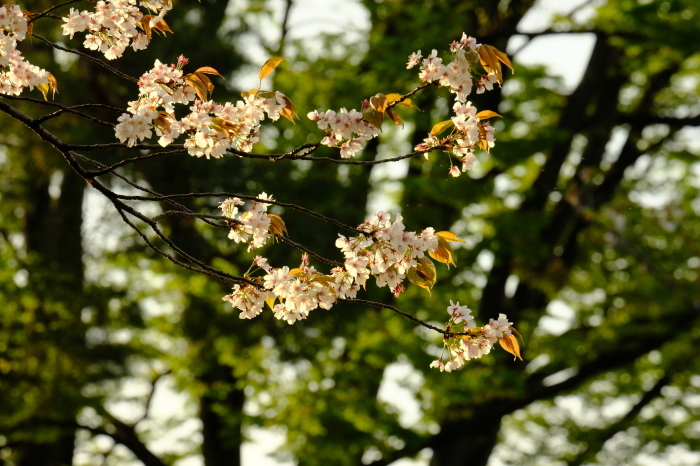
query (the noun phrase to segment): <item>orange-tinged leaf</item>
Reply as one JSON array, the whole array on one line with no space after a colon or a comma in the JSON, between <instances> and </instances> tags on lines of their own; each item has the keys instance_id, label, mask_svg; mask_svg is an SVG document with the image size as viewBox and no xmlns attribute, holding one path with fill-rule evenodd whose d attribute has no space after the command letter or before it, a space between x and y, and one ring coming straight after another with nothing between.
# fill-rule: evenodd
<instances>
[{"instance_id":1,"label":"orange-tinged leaf","mask_svg":"<svg viewBox=\"0 0 700 466\"><path fill-rule=\"evenodd\" d=\"M369 99L370 106L375 110L379 112L384 113L386 110L388 103L387 97L383 93L379 93Z\"/></svg>"},{"instance_id":2,"label":"orange-tinged leaf","mask_svg":"<svg viewBox=\"0 0 700 466\"><path fill-rule=\"evenodd\" d=\"M153 26L153 28L159 31L160 31L164 36L166 31L167 32L173 33L173 32L165 21L161 19Z\"/></svg>"},{"instance_id":3,"label":"orange-tinged leaf","mask_svg":"<svg viewBox=\"0 0 700 466\"><path fill-rule=\"evenodd\" d=\"M390 93L385 96L389 104L393 103L400 99L402 96L402 94L396 93Z\"/></svg>"},{"instance_id":4,"label":"orange-tinged leaf","mask_svg":"<svg viewBox=\"0 0 700 466\"><path fill-rule=\"evenodd\" d=\"M448 242L465 242L465 241L457 237L455 233L448 231L441 231L436 233L437 236L447 241Z\"/></svg>"},{"instance_id":5,"label":"orange-tinged leaf","mask_svg":"<svg viewBox=\"0 0 700 466\"><path fill-rule=\"evenodd\" d=\"M51 90L52 94L52 98L54 97L55 93L58 93L57 86L57 81L55 77L50 73L46 73L48 74L47 80L48 78L49 89Z\"/></svg>"},{"instance_id":6,"label":"orange-tinged leaf","mask_svg":"<svg viewBox=\"0 0 700 466\"><path fill-rule=\"evenodd\" d=\"M206 67L201 67L196 70L195 73L202 73L206 74L222 76L223 77L217 70L211 67L205 66Z\"/></svg>"},{"instance_id":7,"label":"orange-tinged leaf","mask_svg":"<svg viewBox=\"0 0 700 466\"><path fill-rule=\"evenodd\" d=\"M403 97L403 95L396 93L392 93L385 96L387 97L388 104L392 104ZM419 109L412 103L411 99L407 98L399 103L395 104L395 106L399 106L409 108L414 108Z\"/></svg>"},{"instance_id":8,"label":"orange-tinged leaf","mask_svg":"<svg viewBox=\"0 0 700 466\"><path fill-rule=\"evenodd\" d=\"M170 123L168 119L168 117L162 115L162 114L157 117L157 118L153 120L152 124L158 127L164 128L168 133L170 130ZM162 113L164 112L160 112L158 113Z\"/></svg>"},{"instance_id":9,"label":"orange-tinged leaf","mask_svg":"<svg viewBox=\"0 0 700 466\"><path fill-rule=\"evenodd\" d=\"M363 118L366 122L371 124L381 130L382 125L384 117L384 113L378 111L373 108L369 108L363 112Z\"/></svg>"},{"instance_id":10,"label":"orange-tinged leaf","mask_svg":"<svg viewBox=\"0 0 700 466\"><path fill-rule=\"evenodd\" d=\"M304 271L300 268L294 268L289 271L290 276L291 275L305 274L304 273Z\"/></svg>"},{"instance_id":11,"label":"orange-tinged leaf","mask_svg":"<svg viewBox=\"0 0 700 466\"><path fill-rule=\"evenodd\" d=\"M52 95L52 100L57 92L57 81L55 77L49 72L47 78L48 83L42 83L36 86L39 91L43 94L45 100L47 100L48 92L51 91Z\"/></svg>"},{"instance_id":12,"label":"orange-tinged leaf","mask_svg":"<svg viewBox=\"0 0 700 466\"><path fill-rule=\"evenodd\" d=\"M523 343L524 343L524 340L522 336L514 327L510 326L511 327L508 327L512 332L514 334L520 338Z\"/></svg>"},{"instance_id":13,"label":"orange-tinged leaf","mask_svg":"<svg viewBox=\"0 0 700 466\"><path fill-rule=\"evenodd\" d=\"M477 123L477 124L479 128L479 140L477 144L480 148L488 153L489 153L490 149L489 143L488 142L486 138L486 134L487 132L483 128L484 125L480 122Z\"/></svg>"},{"instance_id":14,"label":"orange-tinged leaf","mask_svg":"<svg viewBox=\"0 0 700 466\"><path fill-rule=\"evenodd\" d=\"M454 122L451 120L446 120L439 123L438 123L431 129L430 134L437 136L439 135L449 128L453 126L454 126Z\"/></svg>"},{"instance_id":15,"label":"orange-tinged leaf","mask_svg":"<svg viewBox=\"0 0 700 466\"><path fill-rule=\"evenodd\" d=\"M480 119L486 119L494 117L502 117L501 115L495 112L488 110L484 110L482 111L477 113L475 116Z\"/></svg>"},{"instance_id":16,"label":"orange-tinged leaf","mask_svg":"<svg viewBox=\"0 0 700 466\"><path fill-rule=\"evenodd\" d=\"M499 338L499 342L503 349L509 353L514 355L514 361L516 358L522 360L520 352L520 348L517 339L514 335L508 335L504 334L503 337Z\"/></svg>"},{"instance_id":17,"label":"orange-tinged leaf","mask_svg":"<svg viewBox=\"0 0 700 466\"><path fill-rule=\"evenodd\" d=\"M242 92L241 95L243 98L247 98L249 95L253 95L253 96L257 95L260 90L258 89L252 89L251 91L247 92Z\"/></svg>"},{"instance_id":18,"label":"orange-tinged leaf","mask_svg":"<svg viewBox=\"0 0 700 466\"><path fill-rule=\"evenodd\" d=\"M140 22L137 23L137 26L141 27L141 28L144 32L146 36L148 41L150 42L152 34L151 32L150 21L151 17L152 19L152 15L143 15Z\"/></svg>"},{"instance_id":19,"label":"orange-tinged leaf","mask_svg":"<svg viewBox=\"0 0 700 466\"><path fill-rule=\"evenodd\" d=\"M404 127L404 123L400 116L392 109L394 108L388 108L386 112L387 116L397 125L402 125L400 126Z\"/></svg>"},{"instance_id":20,"label":"orange-tinged leaf","mask_svg":"<svg viewBox=\"0 0 700 466\"><path fill-rule=\"evenodd\" d=\"M406 275L410 282L429 291L430 292L437 280L437 275L435 267L431 260L427 257L423 257L418 260L418 264L411 269L407 271Z\"/></svg>"},{"instance_id":21,"label":"orange-tinged leaf","mask_svg":"<svg viewBox=\"0 0 700 466\"><path fill-rule=\"evenodd\" d=\"M214 86L210 79L204 74L197 71L193 73L204 85L208 93L212 92L214 88Z\"/></svg>"},{"instance_id":22,"label":"orange-tinged leaf","mask_svg":"<svg viewBox=\"0 0 700 466\"><path fill-rule=\"evenodd\" d=\"M21 10L21 13L31 19L35 16L35 13L25 10ZM27 24L27 35L32 35L33 31L33 22Z\"/></svg>"},{"instance_id":23,"label":"orange-tinged leaf","mask_svg":"<svg viewBox=\"0 0 700 466\"><path fill-rule=\"evenodd\" d=\"M429 256L439 262L447 264L449 269L449 264L455 265L451 251L446 248L439 247L432 251L428 252Z\"/></svg>"},{"instance_id":24,"label":"orange-tinged leaf","mask_svg":"<svg viewBox=\"0 0 700 466\"><path fill-rule=\"evenodd\" d=\"M326 275L319 274L314 276L309 279L309 283L313 283L315 282L320 283L325 286L331 290L335 290L334 286L335 282L334 278Z\"/></svg>"},{"instance_id":25,"label":"orange-tinged leaf","mask_svg":"<svg viewBox=\"0 0 700 466\"><path fill-rule=\"evenodd\" d=\"M273 309L276 301L277 297L270 297L272 298L268 298L265 300L270 309Z\"/></svg>"},{"instance_id":26,"label":"orange-tinged leaf","mask_svg":"<svg viewBox=\"0 0 700 466\"><path fill-rule=\"evenodd\" d=\"M513 70L511 63L506 54L500 51L494 47L483 43L478 49L479 58L482 65L487 72L495 74L496 77L499 84L503 83L501 64L502 62L512 70Z\"/></svg>"},{"instance_id":27,"label":"orange-tinged leaf","mask_svg":"<svg viewBox=\"0 0 700 466\"><path fill-rule=\"evenodd\" d=\"M492 47L492 52L495 54L499 61L506 65L514 74L514 69L506 53L503 52L499 50L494 47Z\"/></svg>"},{"instance_id":28,"label":"orange-tinged leaf","mask_svg":"<svg viewBox=\"0 0 700 466\"><path fill-rule=\"evenodd\" d=\"M270 75L274 70L283 60L288 57L274 57L269 59L268 59L262 67L259 75L259 79L261 80Z\"/></svg>"},{"instance_id":29,"label":"orange-tinged leaf","mask_svg":"<svg viewBox=\"0 0 700 466\"><path fill-rule=\"evenodd\" d=\"M448 268L450 264L457 266L454 260L454 254L452 249L447 240L439 236L438 237L439 246L433 251L428 252L429 256L438 261L447 264Z\"/></svg>"},{"instance_id":30,"label":"orange-tinged leaf","mask_svg":"<svg viewBox=\"0 0 700 466\"><path fill-rule=\"evenodd\" d=\"M294 124L295 124L295 118L299 119L299 118L295 110L290 110L290 109L286 107L281 111L280 115L288 120Z\"/></svg>"},{"instance_id":31,"label":"orange-tinged leaf","mask_svg":"<svg viewBox=\"0 0 700 466\"><path fill-rule=\"evenodd\" d=\"M282 218L274 214L267 214L270 219L270 227L269 227L273 234L280 235L284 235L282 234L288 233L286 227L285 223Z\"/></svg>"},{"instance_id":32,"label":"orange-tinged leaf","mask_svg":"<svg viewBox=\"0 0 700 466\"><path fill-rule=\"evenodd\" d=\"M200 100L204 101L208 101L208 94L206 86L201 81L197 75L189 74L184 76L185 81L193 87Z\"/></svg>"}]
</instances>

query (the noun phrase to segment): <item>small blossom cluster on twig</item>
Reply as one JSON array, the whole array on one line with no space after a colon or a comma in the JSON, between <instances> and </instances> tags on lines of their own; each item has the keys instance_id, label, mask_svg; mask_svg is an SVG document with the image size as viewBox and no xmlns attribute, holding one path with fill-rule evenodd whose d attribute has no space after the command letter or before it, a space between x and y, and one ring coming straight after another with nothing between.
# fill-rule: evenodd
<instances>
[{"instance_id":1,"label":"small blossom cluster on twig","mask_svg":"<svg viewBox=\"0 0 700 466\"><path fill-rule=\"evenodd\" d=\"M446 348L448 352L447 362L443 356L432 362L430 367L449 372L463 366L466 361L480 358L484 355L489 354L494 345L506 336L512 336L514 331L505 314L499 314L498 320L490 319L488 324L482 327L476 327L471 311L467 306L460 306L459 302L455 303L451 301L447 311L450 315L450 319L446 326L449 330L458 325L463 327L465 334L445 337L443 353Z\"/></svg>"},{"instance_id":2,"label":"small blossom cluster on twig","mask_svg":"<svg viewBox=\"0 0 700 466\"><path fill-rule=\"evenodd\" d=\"M417 265L416 259L422 258L425 252L435 250L438 246L438 238L432 227L427 228L419 234L405 231L402 217L399 213L392 224L390 214L379 212L358 227L364 234L350 238L340 235L335 244L343 253L345 257L345 269L359 284L363 284L370 275L374 276L378 287L388 286L395 295L399 294L403 287L399 288L406 276L406 272Z\"/></svg>"},{"instance_id":3,"label":"small blossom cluster on twig","mask_svg":"<svg viewBox=\"0 0 700 466\"><path fill-rule=\"evenodd\" d=\"M461 169L452 164L448 173L456 178L460 173L471 169L476 158L474 152L478 146L487 151L494 146L495 140L494 134L495 130L485 119L485 115L479 115L471 102L467 100L473 86L472 73L479 60L479 50L482 45L477 43L475 38L463 34L461 39L452 43L450 49L453 54L452 62L445 65L435 49L428 57L423 58L420 50L410 55L407 65L408 70L420 64L419 78L425 82L436 82L441 86L446 87L455 94L454 115L450 124L437 125L425 140L414 148L419 151L426 151L434 147L442 146L461 162ZM477 93L483 93L485 89L493 90L493 84L498 82L496 74L492 72L480 77L477 81ZM441 139L437 133L443 131L449 127L454 128L450 135ZM490 116L497 115L489 112Z\"/></svg>"},{"instance_id":4,"label":"small blossom cluster on twig","mask_svg":"<svg viewBox=\"0 0 700 466\"><path fill-rule=\"evenodd\" d=\"M363 143L378 136L380 132L379 128L365 121L361 112L353 109L348 112L344 107L338 113L333 110L328 110L324 112L313 111L308 113L307 117L313 121L317 121L319 129L327 130L327 135L321 140L321 144L330 147L336 147L340 148L340 154L342 158L347 158L352 157L363 148Z\"/></svg>"},{"instance_id":5,"label":"small blossom cluster on twig","mask_svg":"<svg viewBox=\"0 0 700 466\"><path fill-rule=\"evenodd\" d=\"M120 58L130 44L135 51L145 49L149 43L148 31L162 27L164 15L172 8L171 0L109 0L97 2L94 12L80 11L71 8L68 16L63 18L63 34L68 36L72 39L75 33L87 30L88 33L83 44L86 48L103 53L108 60ZM144 15L138 6L144 7L156 15ZM141 26L141 31L137 30L137 25Z\"/></svg>"},{"instance_id":6,"label":"small blossom cluster on twig","mask_svg":"<svg viewBox=\"0 0 700 466\"><path fill-rule=\"evenodd\" d=\"M272 268L262 256L255 259L255 264L267 273L259 281L260 286L246 285L235 285L232 293L223 298L241 311L240 318L252 318L260 313L266 300L280 300L279 304L271 306L277 318L292 323L307 317L309 312L319 307L329 309L339 299L354 298L370 276L374 276L379 287L388 286L396 296L404 289L402 283L406 276L406 272L417 265L416 259L422 258L424 253L438 248L438 237L430 227L420 233L406 232L400 215L392 222L389 213L379 212L358 227L362 234L349 238L340 235L335 245L345 254L344 266L332 269L330 275L324 275L308 264L308 258L304 256L301 267L291 270L286 266L276 269ZM234 218L238 211L237 206L242 204L241 200L230 199L220 204L225 216ZM229 236L238 242L239 233L244 226L238 225ZM252 235L264 240L270 235L257 230ZM242 215L240 220L243 221L247 213Z\"/></svg>"},{"instance_id":7,"label":"small blossom cluster on twig","mask_svg":"<svg viewBox=\"0 0 700 466\"><path fill-rule=\"evenodd\" d=\"M236 149L245 152L251 152L253 146L259 139L259 128L266 115L273 121L278 119L286 104L283 94L276 92L273 97L264 97L260 94L250 95L235 104L228 102L222 105L210 100L205 102L197 98L196 90L191 80L187 80L182 71L182 66L187 63L187 59L180 57L177 65L166 65L156 60L154 67L139 79L139 99L129 103L128 113L122 114L115 129L116 137L131 148L137 141L152 137L152 128L159 137L159 144L164 147L172 143L174 139L185 133L187 137L185 145L190 155L219 158L229 149ZM193 101L191 112L179 120L174 116L174 104L186 104Z\"/></svg>"},{"instance_id":8,"label":"small blossom cluster on twig","mask_svg":"<svg viewBox=\"0 0 700 466\"><path fill-rule=\"evenodd\" d=\"M33 88L42 85L47 85L49 78L48 72L26 61L17 48L17 43L23 40L27 35L28 23L19 6L7 4L0 6L0 94L13 95L19 95L25 87Z\"/></svg>"},{"instance_id":9,"label":"small blossom cluster on twig","mask_svg":"<svg viewBox=\"0 0 700 466\"><path fill-rule=\"evenodd\" d=\"M270 218L267 213L268 203L253 200L250 209L237 218L238 210L238 206L245 204L241 199L235 197L227 199L219 205L225 216L237 220L238 223L234 224L231 229L228 237L237 243L248 242L248 250L257 249L263 246L272 235L270 230L271 222ZM267 200L273 199L264 192L258 196L258 199Z\"/></svg>"}]
</instances>

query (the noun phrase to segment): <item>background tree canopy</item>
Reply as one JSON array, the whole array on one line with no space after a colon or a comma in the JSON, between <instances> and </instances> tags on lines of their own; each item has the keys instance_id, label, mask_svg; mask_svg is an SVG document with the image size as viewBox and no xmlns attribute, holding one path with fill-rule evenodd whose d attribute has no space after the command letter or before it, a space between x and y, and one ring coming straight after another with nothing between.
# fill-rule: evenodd
<instances>
[{"instance_id":1,"label":"background tree canopy","mask_svg":"<svg viewBox=\"0 0 700 466\"><path fill-rule=\"evenodd\" d=\"M369 298L397 306L423 320L442 323L449 300L470 304L482 322L505 312L525 337L522 363L500 350L449 375L427 368L441 350L440 336L388 311L342 304L290 326L267 313L244 322L221 299L229 286L172 265L149 250L100 195L69 169L56 151L15 120L2 113L0 139L0 465L47 466L74 464L240 465L241 445L256 426L277 429L286 439L277 456L304 465L385 465L402 458L419 458L430 465L619 464L697 464L700 447L700 322L700 160L700 101L699 6L695 0L612 0L586 3L581 12L556 19L547 31L519 35L530 40L545 34L594 34L595 43L583 78L571 92L541 68L516 65L500 90L471 97L478 108L498 110L497 145L490 156L482 154L470 175L448 180L449 159L440 153L385 169L294 161L274 163L229 157L210 161L183 156L151 159L120 172L159 192L230 191L254 196L263 190L354 226L365 218L369 204L403 212L409 231L431 226L456 232L467 242L457 250L457 267L442 272L431 296L414 286L396 300L384 289L368 286ZM178 2L166 19L175 34L154 39L147 51L128 52L114 65L136 77L150 68L157 57L168 64L184 53L194 66L212 66L224 74L213 96L219 103L236 99L241 76L274 54L291 57L274 75L274 87L290 97L302 116L314 109L358 108L361 100L379 92L407 92L418 83L415 72L405 70L406 56L415 51L443 50L463 32L504 50L535 1L407 0L361 1L371 24L369 32L295 39L286 22L294 1L202 2ZM62 105L100 102L124 108L136 89L90 62L50 50L37 40L23 43L23 54L58 77ZM178 219L167 223L168 235L206 263L237 275L245 271L254 255L199 221ZM414 99L421 111L405 111L406 129L390 129L360 155L364 161L408 152L450 109L443 95L434 88ZM334 257L335 227L288 210L283 214L292 239L302 239L322 255ZM286 151L319 137L314 122L265 126L258 151ZM88 144L114 141L113 130L62 117L46 125L66 141ZM272 262L295 263L301 253L280 243L264 250ZM35 23L35 33L60 42L59 20L45 19ZM31 102L0 99L35 117L49 113ZM187 207L214 213L219 200L202 198ZM116 150L99 155L105 165L128 157L131 152ZM43 12L51 2L26 0L22 9ZM187 402L155 406L162 391Z\"/></svg>"}]
</instances>

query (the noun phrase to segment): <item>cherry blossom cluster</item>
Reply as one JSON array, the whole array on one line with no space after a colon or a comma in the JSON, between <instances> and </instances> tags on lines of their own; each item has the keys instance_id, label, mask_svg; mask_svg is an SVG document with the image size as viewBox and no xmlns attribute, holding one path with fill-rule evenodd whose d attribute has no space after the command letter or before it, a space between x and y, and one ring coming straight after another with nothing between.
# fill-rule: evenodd
<instances>
[{"instance_id":1,"label":"cherry blossom cluster","mask_svg":"<svg viewBox=\"0 0 700 466\"><path fill-rule=\"evenodd\" d=\"M16 44L26 37L28 26L27 20L18 5L5 4L0 7L0 94L13 95L19 95L25 87L33 88L42 84L48 84L49 73L42 69L25 61Z\"/></svg>"},{"instance_id":2,"label":"cherry blossom cluster","mask_svg":"<svg viewBox=\"0 0 700 466\"><path fill-rule=\"evenodd\" d=\"M476 158L474 154L475 149L479 146L487 150L495 145L494 129L488 122L478 118L476 109L467 99L473 87L471 63L477 63L479 59L477 51L481 45L477 43L475 38L466 36L463 32L461 39L452 43L450 49L453 54L453 60L446 65L434 49L428 57L423 58L420 50L410 55L407 67L409 70L420 63L419 78L425 82L438 82L440 86L448 87L455 96L454 112L455 116L451 118L454 128L448 137L441 139L435 134L431 134L421 143L416 146L414 150L423 151L440 146L456 157L461 164L461 168L452 164L448 173L456 178L460 173L471 169ZM490 73L480 77L477 81L477 93L483 93L485 89L492 90L497 78L495 74Z\"/></svg>"},{"instance_id":3,"label":"cherry blossom cluster","mask_svg":"<svg viewBox=\"0 0 700 466\"><path fill-rule=\"evenodd\" d=\"M267 301L277 319L286 321L290 325L307 317L310 311L319 308L329 310L338 299L355 297L360 286L353 285L341 268L334 269L330 276L321 273L308 263L308 257L304 254L300 268L290 269L286 266L274 269L267 263L267 259L257 256L254 261L255 265L266 273L261 279L255 279L260 285L235 285L231 294L224 296L223 300L231 303L233 307L241 311L239 315L240 319L250 319L260 314ZM280 303L274 304L278 299Z\"/></svg>"},{"instance_id":4,"label":"cherry blossom cluster","mask_svg":"<svg viewBox=\"0 0 700 466\"><path fill-rule=\"evenodd\" d=\"M445 338L444 345L448 352L447 363L442 356L431 363L430 367L449 372L463 366L466 361L480 358L484 355L489 354L495 343L506 335L512 335L512 322L509 322L505 314L499 314L498 320L490 319L488 324L482 327L476 327L471 311L467 306L460 306L459 302L455 303L451 301L447 311L450 315L450 319L447 324L447 328L453 328L458 325L463 326L465 335L456 335L450 338Z\"/></svg>"},{"instance_id":5,"label":"cherry blossom cluster","mask_svg":"<svg viewBox=\"0 0 700 466\"><path fill-rule=\"evenodd\" d=\"M389 214L380 211L357 228L364 234L349 238L340 235L335 244L343 253L345 257L345 269L357 284L363 285L370 275L374 276L378 287L388 286L397 297L403 290L402 284L407 271L418 265L417 260L423 257L425 252L435 250L438 246L438 237L432 227L427 228L419 234L405 231L402 217L399 213L393 223Z\"/></svg>"},{"instance_id":6,"label":"cherry blossom cluster","mask_svg":"<svg viewBox=\"0 0 700 466\"><path fill-rule=\"evenodd\" d=\"M425 252L438 249L438 238L431 227L418 234L413 232L406 232L400 215L392 222L389 214L379 212L357 228L363 233L350 239L340 235L335 245L345 254L345 266L333 268L328 276L308 264L308 257L304 254L300 268L290 269L286 266L275 269L270 266L265 258L255 257L254 264L266 274L256 280L259 285L235 285L232 293L222 298L240 311L240 318L252 318L261 313L266 301L281 301L271 307L276 318L292 324L307 317L310 311L318 308L329 309L338 299L355 298L357 293L370 276L374 276L379 287L388 286L397 297L405 287L401 284L406 272L417 265L416 259L422 258ZM260 235L260 247L270 235L269 221L260 220L256 225L257 230L253 232L249 216L258 215L264 220L264 212L261 208L254 214L247 212L238 219L244 223L235 227L228 236L238 242L246 240L250 236ZM220 206L227 217L234 218L238 212L238 206L244 204L238 198L225 200ZM243 228L247 236L241 240L240 232ZM266 224L268 230L263 232Z\"/></svg>"},{"instance_id":7,"label":"cherry blossom cluster","mask_svg":"<svg viewBox=\"0 0 700 466\"><path fill-rule=\"evenodd\" d=\"M442 146L461 162L461 172L458 166L452 165L449 172L451 176L458 177L461 173L471 169L476 158L474 152L478 146L490 149L495 145L495 128L487 121L480 119L477 115L477 109L468 101L464 103L457 101L453 106L455 116L451 118L454 130L446 137L441 139L436 135L432 134L421 143L416 146L415 150L427 150L433 147Z\"/></svg>"},{"instance_id":8,"label":"cherry blossom cluster","mask_svg":"<svg viewBox=\"0 0 700 466\"><path fill-rule=\"evenodd\" d=\"M86 48L99 51L109 60L120 57L130 44L135 51L144 49L148 46L149 39L142 23L140 32L137 28L137 24L143 20L148 21L147 29L156 28L166 13L173 7L170 0L106 0L97 2L94 12L80 11L71 8L68 16L63 18L63 34L68 36L72 39L74 34L87 30L88 33L83 44ZM138 6L143 7L156 15L144 15Z\"/></svg>"},{"instance_id":9,"label":"cherry blossom cluster","mask_svg":"<svg viewBox=\"0 0 700 466\"><path fill-rule=\"evenodd\" d=\"M287 104L282 93L260 93L246 96L243 101L221 105L213 101L203 101L198 98L193 82L183 75L181 67L189 61L183 57L179 57L178 64L166 65L156 60L154 67L139 79L139 100L129 102L128 112L119 117L115 132L117 138L132 147L137 141L152 137L152 128L159 137L159 144L164 147L168 145L184 133L187 138L184 145L191 156L220 158L229 149L235 149L249 153L253 146L259 139L259 128L266 115L273 121L277 120ZM193 101L189 114L178 120L173 113L175 104L186 104Z\"/></svg>"},{"instance_id":10,"label":"cherry blossom cluster","mask_svg":"<svg viewBox=\"0 0 700 466\"><path fill-rule=\"evenodd\" d=\"M263 246L272 235L270 230L271 222L270 218L267 213L268 203L253 200L250 209L245 212L238 217L238 206L246 204L240 199L235 197L227 199L218 206L223 212L224 216L236 220L236 222L230 230L228 237L238 243L244 242L248 243L248 250L257 249ZM258 199L265 200L273 200L272 196L269 196L264 192L258 196Z\"/></svg>"},{"instance_id":11,"label":"cherry blossom cluster","mask_svg":"<svg viewBox=\"0 0 700 466\"><path fill-rule=\"evenodd\" d=\"M317 121L319 129L326 130L326 136L322 139L321 144L331 147L336 147L340 148L340 154L342 158L347 158L354 157L356 153L362 150L364 142L378 136L380 132L378 128L364 120L362 113L353 109L348 112L344 107L338 112L331 110L324 112L313 111L308 113L307 117L313 121Z\"/></svg>"}]
</instances>

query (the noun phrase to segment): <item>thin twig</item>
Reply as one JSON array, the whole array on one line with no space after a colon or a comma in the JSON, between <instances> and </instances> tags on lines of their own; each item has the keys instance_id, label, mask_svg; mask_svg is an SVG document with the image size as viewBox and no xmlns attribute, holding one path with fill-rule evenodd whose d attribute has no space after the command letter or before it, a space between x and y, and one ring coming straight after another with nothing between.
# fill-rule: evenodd
<instances>
[{"instance_id":1,"label":"thin twig","mask_svg":"<svg viewBox=\"0 0 700 466\"><path fill-rule=\"evenodd\" d=\"M387 109L393 107L401 103L413 95L422 90L432 85L438 85L440 81L431 81L414 89L395 101L387 105Z\"/></svg>"},{"instance_id":2,"label":"thin twig","mask_svg":"<svg viewBox=\"0 0 700 466\"><path fill-rule=\"evenodd\" d=\"M400 310L394 306L362 299L341 299L340 302L363 304L374 307L390 310L422 326L440 333L444 335L463 335L460 333L453 333L427 323L407 313Z\"/></svg>"},{"instance_id":3,"label":"thin twig","mask_svg":"<svg viewBox=\"0 0 700 466\"><path fill-rule=\"evenodd\" d=\"M352 232L359 233L363 232L330 217L323 215L304 207L293 204L278 201L270 199L262 199L254 196L250 196L227 192L219 192L215 193L192 193L182 194L160 195L156 193L156 197L129 195L119 195L120 199L124 200L141 201L166 201L172 199L182 199L208 197L237 197L242 199L286 207L299 211ZM146 191L145 187L143 190Z\"/></svg>"},{"instance_id":4,"label":"thin twig","mask_svg":"<svg viewBox=\"0 0 700 466\"><path fill-rule=\"evenodd\" d=\"M8 98L13 100L26 101L43 105L59 108L59 110L53 113L37 119L35 120L39 125L48 120L59 116L64 112L74 114L81 117L98 124L112 127L116 126L112 123L108 122L96 118L81 112L75 111L75 108L99 106L105 108L114 109L115 107L99 104L85 104L67 107L57 103L26 97L22 97L3 95L3 98ZM119 109L123 112L125 110Z\"/></svg>"},{"instance_id":5,"label":"thin twig","mask_svg":"<svg viewBox=\"0 0 700 466\"><path fill-rule=\"evenodd\" d=\"M318 260L329 265L337 267L343 267L342 263L328 259L310 250L304 246L300 244L293 241L287 237L279 235L274 236L281 241L294 247L312 256Z\"/></svg>"},{"instance_id":6,"label":"thin twig","mask_svg":"<svg viewBox=\"0 0 700 466\"><path fill-rule=\"evenodd\" d=\"M69 0L65 2L57 5L55 5L49 8L43 12L31 18L28 22L28 23L32 23L34 21L43 17L47 16L60 19L60 17L55 17L52 15L48 15L48 13L54 10L67 5L74 3L76 3L82 0Z\"/></svg>"},{"instance_id":7,"label":"thin twig","mask_svg":"<svg viewBox=\"0 0 700 466\"><path fill-rule=\"evenodd\" d=\"M130 180L124 176L116 172L111 172L112 175L122 180L134 188L149 194L151 194L156 197L148 197L138 196L139 198L135 199L136 196L122 195L117 194L110 191L121 199L126 200L137 200L160 201L163 195L138 184ZM106 169L106 165L79 154L72 152L73 156L95 166ZM192 210L181 204L173 200L163 199L163 201L178 208L183 209L183 211L194 213ZM219 225L206 219L201 219L206 223L212 226L218 227ZM88 175L92 172L85 172L83 177L87 180L93 179Z\"/></svg>"},{"instance_id":8,"label":"thin twig","mask_svg":"<svg viewBox=\"0 0 700 466\"><path fill-rule=\"evenodd\" d=\"M174 216L191 217L203 219L210 219L223 220L232 224L243 224L239 220L233 219L229 217L224 216L199 213L188 211L181 211L170 210L162 212L162 213L151 218L155 222L156 222L163 218L170 216ZM229 228L231 225L213 224L220 228ZM116 195L120 198L123 196Z\"/></svg>"},{"instance_id":9,"label":"thin twig","mask_svg":"<svg viewBox=\"0 0 700 466\"><path fill-rule=\"evenodd\" d=\"M178 149L174 150L165 152L159 152L142 156L135 157L123 160L101 170L92 172L88 172L88 176L92 178L113 172L113 170L121 166L136 162L150 159L178 154L188 153L186 149Z\"/></svg>"},{"instance_id":10,"label":"thin twig","mask_svg":"<svg viewBox=\"0 0 700 466\"><path fill-rule=\"evenodd\" d=\"M118 76L133 82L138 82L138 79L130 76L107 64L101 60L79 51L63 47L41 36L32 33L32 36L59 50L78 55L88 60L98 64L103 67L107 69Z\"/></svg>"}]
</instances>

